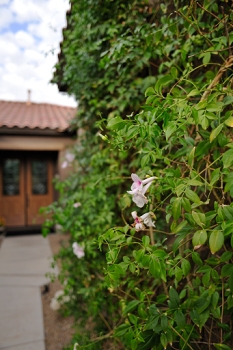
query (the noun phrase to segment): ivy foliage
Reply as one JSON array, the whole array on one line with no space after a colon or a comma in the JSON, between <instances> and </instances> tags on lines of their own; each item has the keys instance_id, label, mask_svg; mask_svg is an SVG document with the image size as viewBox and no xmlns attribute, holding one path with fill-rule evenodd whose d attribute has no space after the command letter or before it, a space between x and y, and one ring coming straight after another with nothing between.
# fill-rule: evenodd
<instances>
[{"instance_id":1,"label":"ivy foliage","mask_svg":"<svg viewBox=\"0 0 233 350\"><path fill-rule=\"evenodd\" d=\"M53 214L49 224L60 223L71 235L71 243L76 241L84 246L85 258L77 259L70 247L63 248L59 256L64 264L60 276L66 282L64 291L72 297L66 308L84 325L91 314L95 329L94 335L82 330L74 338L76 349L96 349L105 348L141 350L184 349L232 350L233 276L233 198L232 93L232 52L233 32L231 3L223 1L174 1L167 4L154 1L73 1L64 38L60 60L57 65L53 81L76 97L79 102L79 112L72 125L83 131L75 148L77 170L63 183L56 182L61 194L59 201L47 208ZM139 190L130 195L130 173L138 174L144 182L135 184ZM155 227L142 219L145 212L149 213ZM136 195L143 197L144 205L137 206ZM142 192L142 184L148 183L152 179L146 193ZM75 202L81 202L81 207L74 208Z\"/></svg>"}]
</instances>

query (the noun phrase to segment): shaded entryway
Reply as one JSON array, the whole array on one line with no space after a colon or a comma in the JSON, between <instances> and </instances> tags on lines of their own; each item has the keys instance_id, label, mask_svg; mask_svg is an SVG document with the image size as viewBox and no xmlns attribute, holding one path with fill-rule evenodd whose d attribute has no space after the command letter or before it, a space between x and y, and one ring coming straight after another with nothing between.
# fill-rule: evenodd
<instances>
[{"instance_id":1,"label":"shaded entryway","mask_svg":"<svg viewBox=\"0 0 233 350\"><path fill-rule=\"evenodd\" d=\"M16 151L5 151L0 153L0 212L6 222L7 227L38 225L44 222L44 217L39 214L39 209L52 203L54 199L54 191L52 181L55 174L55 169L57 158L57 152L38 152Z\"/></svg>"}]
</instances>

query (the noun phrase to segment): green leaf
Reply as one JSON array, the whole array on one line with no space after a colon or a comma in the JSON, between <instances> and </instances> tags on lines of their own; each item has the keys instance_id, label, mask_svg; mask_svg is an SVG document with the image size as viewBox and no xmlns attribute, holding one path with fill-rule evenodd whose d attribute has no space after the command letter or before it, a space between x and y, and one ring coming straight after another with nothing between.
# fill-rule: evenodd
<instances>
[{"instance_id":1,"label":"green leaf","mask_svg":"<svg viewBox=\"0 0 233 350\"><path fill-rule=\"evenodd\" d=\"M155 36L155 40L156 44L158 44L161 38L162 34L162 30L158 30L155 34L154 38Z\"/></svg>"},{"instance_id":2,"label":"green leaf","mask_svg":"<svg viewBox=\"0 0 233 350\"><path fill-rule=\"evenodd\" d=\"M138 126L135 126L131 125L128 129L125 135L126 140L128 140L134 137L138 134L139 131Z\"/></svg>"},{"instance_id":3,"label":"green leaf","mask_svg":"<svg viewBox=\"0 0 233 350\"><path fill-rule=\"evenodd\" d=\"M199 297L195 302L195 306L199 314L199 318L200 316L200 315L205 309L206 311L206 307L207 309L211 301L211 299L208 295L208 297L204 296L206 297Z\"/></svg>"},{"instance_id":4,"label":"green leaf","mask_svg":"<svg viewBox=\"0 0 233 350\"><path fill-rule=\"evenodd\" d=\"M135 300L131 300L133 301L129 302L125 309L123 311L123 315L125 316L129 313L133 311L138 305L140 302L141 301Z\"/></svg>"},{"instance_id":5,"label":"green leaf","mask_svg":"<svg viewBox=\"0 0 233 350\"><path fill-rule=\"evenodd\" d=\"M155 87L155 91L159 93L160 94L162 93L162 89L163 87L168 85L169 84L173 81L174 81L174 78L170 75L165 75L161 78L157 80L159 81L157 81Z\"/></svg>"},{"instance_id":6,"label":"green leaf","mask_svg":"<svg viewBox=\"0 0 233 350\"><path fill-rule=\"evenodd\" d=\"M138 317L133 314L129 314L128 316L129 320L132 324L137 325L138 319Z\"/></svg>"},{"instance_id":7,"label":"green leaf","mask_svg":"<svg viewBox=\"0 0 233 350\"><path fill-rule=\"evenodd\" d=\"M229 168L233 163L233 149L229 149L231 150L226 151L223 155L222 159L224 168Z\"/></svg>"},{"instance_id":8,"label":"green leaf","mask_svg":"<svg viewBox=\"0 0 233 350\"><path fill-rule=\"evenodd\" d=\"M230 104L233 103L233 96L226 96L223 101L224 105L225 106Z\"/></svg>"},{"instance_id":9,"label":"green leaf","mask_svg":"<svg viewBox=\"0 0 233 350\"><path fill-rule=\"evenodd\" d=\"M161 321L161 327L163 331L166 331L168 327L168 320L167 316L163 315L162 314Z\"/></svg>"},{"instance_id":10,"label":"green leaf","mask_svg":"<svg viewBox=\"0 0 233 350\"><path fill-rule=\"evenodd\" d=\"M204 227L206 224L206 218L204 213L200 213L198 212L192 211L192 216L194 220L199 226Z\"/></svg>"},{"instance_id":11,"label":"green leaf","mask_svg":"<svg viewBox=\"0 0 233 350\"><path fill-rule=\"evenodd\" d=\"M145 91L145 97L153 95L155 95L155 91L154 88L150 87L146 89L148 90Z\"/></svg>"},{"instance_id":12,"label":"green leaf","mask_svg":"<svg viewBox=\"0 0 233 350\"><path fill-rule=\"evenodd\" d=\"M209 318L210 310L208 309L206 310L200 314L199 315L200 322L199 327L201 331L202 328L205 324Z\"/></svg>"},{"instance_id":13,"label":"green leaf","mask_svg":"<svg viewBox=\"0 0 233 350\"><path fill-rule=\"evenodd\" d=\"M233 264L226 264L222 267L221 272L221 276L224 277L230 276L233 272Z\"/></svg>"},{"instance_id":14,"label":"green leaf","mask_svg":"<svg viewBox=\"0 0 233 350\"><path fill-rule=\"evenodd\" d=\"M178 308L180 304L180 299L178 294L176 290L172 287L171 287L169 291L170 304L170 308Z\"/></svg>"},{"instance_id":15,"label":"green leaf","mask_svg":"<svg viewBox=\"0 0 233 350\"><path fill-rule=\"evenodd\" d=\"M144 246L144 247L148 247L150 243L150 238L147 236L143 236L142 238L142 242Z\"/></svg>"},{"instance_id":16,"label":"green leaf","mask_svg":"<svg viewBox=\"0 0 233 350\"><path fill-rule=\"evenodd\" d=\"M127 324L122 324L118 327L117 328L114 333L114 335L119 336L119 337L125 334L131 327L131 325Z\"/></svg>"},{"instance_id":17,"label":"green leaf","mask_svg":"<svg viewBox=\"0 0 233 350\"><path fill-rule=\"evenodd\" d=\"M178 232L182 231L183 228L187 225L187 221L185 220L183 221L179 224L179 225L174 228L172 232L174 233L178 233Z\"/></svg>"},{"instance_id":18,"label":"green leaf","mask_svg":"<svg viewBox=\"0 0 233 350\"><path fill-rule=\"evenodd\" d=\"M227 120L226 119L224 123L228 126L231 127L233 127L233 116L229 117Z\"/></svg>"},{"instance_id":19,"label":"green leaf","mask_svg":"<svg viewBox=\"0 0 233 350\"><path fill-rule=\"evenodd\" d=\"M178 72L177 68L173 66L171 69L171 71L170 71L173 78L176 79L178 74Z\"/></svg>"},{"instance_id":20,"label":"green leaf","mask_svg":"<svg viewBox=\"0 0 233 350\"><path fill-rule=\"evenodd\" d=\"M181 203L183 207L189 214L191 211L191 205L189 199L188 199L185 197L184 198L183 196L182 201Z\"/></svg>"},{"instance_id":21,"label":"green leaf","mask_svg":"<svg viewBox=\"0 0 233 350\"><path fill-rule=\"evenodd\" d=\"M168 341L166 336L163 332L160 337L160 340L161 344L165 350L167 347Z\"/></svg>"},{"instance_id":22,"label":"green leaf","mask_svg":"<svg viewBox=\"0 0 233 350\"><path fill-rule=\"evenodd\" d=\"M188 164L191 166L189 167L193 167L194 159L194 158L196 147L193 147L193 148L190 152L188 156Z\"/></svg>"},{"instance_id":23,"label":"green leaf","mask_svg":"<svg viewBox=\"0 0 233 350\"><path fill-rule=\"evenodd\" d=\"M150 316L146 324L145 329L148 330L153 329L157 326L160 316L161 315L157 315L155 316Z\"/></svg>"},{"instance_id":24,"label":"green leaf","mask_svg":"<svg viewBox=\"0 0 233 350\"><path fill-rule=\"evenodd\" d=\"M210 236L209 241L210 249L212 254L216 253L217 251L221 249L224 243L224 236L222 231L218 230L213 230Z\"/></svg>"},{"instance_id":25,"label":"green leaf","mask_svg":"<svg viewBox=\"0 0 233 350\"><path fill-rule=\"evenodd\" d=\"M183 259L181 264L181 268L184 276L187 276L189 273L191 269L191 266L189 261L185 259Z\"/></svg>"},{"instance_id":26,"label":"green leaf","mask_svg":"<svg viewBox=\"0 0 233 350\"><path fill-rule=\"evenodd\" d=\"M203 54L203 64L205 65L209 63L211 57L211 53L209 52L207 52Z\"/></svg>"},{"instance_id":27,"label":"green leaf","mask_svg":"<svg viewBox=\"0 0 233 350\"><path fill-rule=\"evenodd\" d=\"M222 102L210 102L212 103L207 103L206 110L210 112L220 112L222 109L224 105Z\"/></svg>"},{"instance_id":28,"label":"green leaf","mask_svg":"<svg viewBox=\"0 0 233 350\"><path fill-rule=\"evenodd\" d=\"M138 251L134 250L133 253L133 255L135 259L138 263L140 263L145 254L145 250L143 249L139 249Z\"/></svg>"},{"instance_id":29,"label":"green leaf","mask_svg":"<svg viewBox=\"0 0 233 350\"><path fill-rule=\"evenodd\" d=\"M200 322L200 320L198 312L194 309L192 310L191 310L190 314L191 318L194 323L195 324L199 326Z\"/></svg>"},{"instance_id":30,"label":"green leaf","mask_svg":"<svg viewBox=\"0 0 233 350\"><path fill-rule=\"evenodd\" d=\"M182 277L183 277L183 273L182 269L177 266L175 268L175 277L177 281L177 282L181 281Z\"/></svg>"},{"instance_id":31,"label":"green leaf","mask_svg":"<svg viewBox=\"0 0 233 350\"><path fill-rule=\"evenodd\" d=\"M212 295L211 299L211 303L214 309L215 307L216 309L219 299L219 294L216 290Z\"/></svg>"},{"instance_id":32,"label":"green leaf","mask_svg":"<svg viewBox=\"0 0 233 350\"><path fill-rule=\"evenodd\" d=\"M229 277L229 278L228 282L231 293L233 294L233 275L232 273Z\"/></svg>"},{"instance_id":33,"label":"green leaf","mask_svg":"<svg viewBox=\"0 0 233 350\"><path fill-rule=\"evenodd\" d=\"M195 264L199 265L203 265L203 263L198 253L197 252L193 252L192 255L192 260L193 260Z\"/></svg>"},{"instance_id":34,"label":"green leaf","mask_svg":"<svg viewBox=\"0 0 233 350\"><path fill-rule=\"evenodd\" d=\"M210 142L212 142L218 135L221 131L223 127L223 124L221 124L211 132L210 137Z\"/></svg>"},{"instance_id":35,"label":"green leaf","mask_svg":"<svg viewBox=\"0 0 233 350\"><path fill-rule=\"evenodd\" d=\"M157 250L153 251L153 256L161 258L164 258L167 254L167 252L161 249L155 249Z\"/></svg>"},{"instance_id":36,"label":"green leaf","mask_svg":"<svg viewBox=\"0 0 233 350\"><path fill-rule=\"evenodd\" d=\"M212 187L217 180L218 182L218 180L220 176L220 168L218 168L214 170L211 174L211 179L210 184Z\"/></svg>"},{"instance_id":37,"label":"green leaf","mask_svg":"<svg viewBox=\"0 0 233 350\"><path fill-rule=\"evenodd\" d=\"M124 128L126 124L126 122L120 117L119 116L109 119L107 126L107 128L111 129L112 130L120 130Z\"/></svg>"},{"instance_id":38,"label":"green leaf","mask_svg":"<svg viewBox=\"0 0 233 350\"><path fill-rule=\"evenodd\" d=\"M229 251L227 251L223 253L220 259L220 263L221 263L231 260L232 256L233 256L233 252Z\"/></svg>"},{"instance_id":39,"label":"green leaf","mask_svg":"<svg viewBox=\"0 0 233 350\"><path fill-rule=\"evenodd\" d=\"M192 90L188 93L187 97L196 96L200 94L199 90L195 89Z\"/></svg>"},{"instance_id":40,"label":"green leaf","mask_svg":"<svg viewBox=\"0 0 233 350\"><path fill-rule=\"evenodd\" d=\"M141 159L141 167L144 168L150 161L150 154L148 153L144 155Z\"/></svg>"},{"instance_id":41,"label":"green leaf","mask_svg":"<svg viewBox=\"0 0 233 350\"><path fill-rule=\"evenodd\" d=\"M183 313L183 312L179 309L175 311L174 316L175 322L177 323L178 327L183 328L185 328L186 323L186 319L184 314Z\"/></svg>"},{"instance_id":42,"label":"green leaf","mask_svg":"<svg viewBox=\"0 0 233 350\"><path fill-rule=\"evenodd\" d=\"M153 277L158 278L160 277L160 273L161 269L160 267L160 263L158 259L153 257L152 255L150 260L149 267L149 271Z\"/></svg>"},{"instance_id":43,"label":"green leaf","mask_svg":"<svg viewBox=\"0 0 233 350\"><path fill-rule=\"evenodd\" d=\"M199 204L200 204L201 201L197 194L193 191L189 189L186 189L185 193L188 199L189 199L193 202Z\"/></svg>"},{"instance_id":44,"label":"green leaf","mask_svg":"<svg viewBox=\"0 0 233 350\"><path fill-rule=\"evenodd\" d=\"M193 179L189 179L188 181L187 179L187 185L192 186L202 186L203 184L201 181Z\"/></svg>"},{"instance_id":45,"label":"green leaf","mask_svg":"<svg viewBox=\"0 0 233 350\"><path fill-rule=\"evenodd\" d=\"M210 271L207 272L203 275L202 280L203 285L207 287L209 285L210 277Z\"/></svg>"},{"instance_id":46,"label":"green leaf","mask_svg":"<svg viewBox=\"0 0 233 350\"><path fill-rule=\"evenodd\" d=\"M192 243L194 247L194 249L197 249L204 244L207 240L207 232L204 230L200 230L195 232L192 239Z\"/></svg>"},{"instance_id":47,"label":"green leaf","mask_svg":"<svg viewBox=\"0 0 233 350\"><path fill-rule=\"evenodd\" d=\"M224 344L219 344L215 343L214 345L217 350L231 350L233 349L228 346Z\"/></svg>"},{"instance_id":48,"label":"green leaf","mask_svg":"<svg viewBox=\"0 0 233 350\"><path fill-rule=\"evenodd\" d=\"M137 348L138 343L137 339L133 338L134 334L132 331L132 337L130 343L130 349L132 350L136 350Z\"/></svg>"},{"instance_id":49,"label":"green leaf","mask_svg":"<svg viewBox=\"0 0 233 350\"><path fill-rule=\"evenodd\" d=\"M172 204L172 214L174 219L176 220L180 218L181 212L181 201L182 199L178 197L179 198L176 198Z\"/></svg>"},{"instance_id":50,"label":"green leaf","mask_svg":"<svg viewBox=\"0 0 233 350\"><path fill-rule=\"evenodd\" d=\"M171 135L175 132L177 127L176 128L176 123L173 121L172 120L164 130L166 138L167 141Z\"/></svg>"}]
</instances>

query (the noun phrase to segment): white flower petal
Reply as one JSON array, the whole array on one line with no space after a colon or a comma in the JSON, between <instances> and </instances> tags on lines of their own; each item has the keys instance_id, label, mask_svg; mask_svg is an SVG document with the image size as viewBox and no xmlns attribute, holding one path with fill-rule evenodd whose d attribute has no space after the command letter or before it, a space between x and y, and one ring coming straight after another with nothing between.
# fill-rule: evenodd
<instances>
[{"instance_id":1,"label":"white flower petal","mask_svg":"<svg viewBox=\"0 0 233 350\"><path fill-rule=\"evenodd\" d=\"M59 310L60 308L60 303L56 300L58 299L52 298L50 305L50 308L55 311Z\"/></svg>"},{"instance_id":2,"label":"white flower petal","mask_svg":"<svg viewBox=\"0 0 233 350\"><path fill-rule=\"evenodd\" d=\"M149 215L150 218L150 212L148 212L146 213L139 217L144 221Z\"/></svg>"},{"instance_id":3,"label":"white flower petal","mask_svg":"<svg viewBox=\"0 0 233 350\"><path fill-rule=\"evenodd\" d=\"M148 201L148 199L141 193L139 192L135 194L132 199L135 204L140 208L142 208Z\"/></svg>"},{"instance_id":4,"label":"white flower petal","mask_svg":"<svg viewBox=\"0 0 233 350\"><path fill-rule=\"evenodd\" d=\"M152 176L154 177L145 178L147 179L142 180L142 184L144 185L148 183L153 181L153 180L157 178L158 177Z\"/></svg>"},{"instance_id":5,"label":"white flower petal","mask_svg":"<svg viewBox=\"0 0 233 350\"><path fill-rule=\"evenodd\" d=\"M137 176L139 175L133 173L132 172L131 177L134 183L135 182L142 182L142 180Z\"/></svg>"},{"instance_id":6,"label":"white flower petal","mask_svg":"<svg viewBox=\"0 0 233 350\"><path fill-rule=\"evenodd\" d=\"M155 227L155 225L150 216L148 217L144 220L144 224L148 226L149 227Z\"/></svg>"},{"instance_id":7,"label":"white flower petal","mask_svg":"<svg viewBox=\"0 0 233 350\"><path fill-rule=\"evenodd\" d=\"M137 217L137 212L135 211L134 210L131 214L134 219L138 218Z\"/></svg>"},{"instance_id":8,"label":"white flower petal","mask_svg":"<svg viewBox=\"0 0 233 350\"><path fill-rule=\"evenodd\" d=\"M84 249L84 248L80 246L77 242L75 242L72 244L73 252L78 258L81 258L85 256Z\"/></svg>"},{"instance_id":9,"label":"white flower petal","mask_svg":"<svg viewBox=\"0 0 233 350\"><path fill-rule=\"evenodd\" d=\"M145 228L143 224L141 223L137 223L135 226L136 231L144 230Z\"/></svg>"},{"instance_id":10,"label":"white flower petal","mask_svg":"<svg viewBox=\"0 0 233 350\"><path fill-rule=\"evenodd\" d=\"M135 189L131 191L128 191L126 192L132 195L137 194L138 190L139 191L136 187Z\"/></svg>"},{"instance_id":11,"label":"white flower petal","mask_svg":"<svg viewBox=\"0 0 233 350\"><path fill-rule=\"evenodd\" d=\"M147 183L145 186L144 185L141 191L143 195L144 195L150 186L152 182Z\"/></svg>"},{"instance_id":12,"label":"white flower petal","mask_svg":"<svg viewBox=\"0 0 233 350\"><path fill-rule=\"evenodd\" d=\"M61 165L61 166L63 169L67 167L68 166L68 162L66 161L64 161Z\"/></svg>"},{"instance_id":13,"label":"white flower petal","mask_svg":"<svg viewBox=\"0 0 233 350\"><path fill-rule=\"evenodd\" d=\"M74 160L75 156L74 154L70 153L66 153L65 157L68 162L72 162Z\"/></svg>"}]
</instances>

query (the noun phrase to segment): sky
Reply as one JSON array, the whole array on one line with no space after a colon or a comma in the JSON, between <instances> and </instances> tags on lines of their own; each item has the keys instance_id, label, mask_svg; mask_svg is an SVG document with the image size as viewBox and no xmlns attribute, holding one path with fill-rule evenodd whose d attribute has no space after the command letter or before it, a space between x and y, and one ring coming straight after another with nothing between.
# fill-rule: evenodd
<instances>
[{"instance_id":1,"label":"sky","mask_svg":"<svg viewBox=\"0 0 233 350\"><path fill-rule=\"evenodd\" d=\"M57 85L51 84L50 81L53 75L54 67L58 60L57 55L60 50L60 43L62 40L62 28L66 27L66 12L69 8L69 0L0 0L0 100L21 101L26 101L28 98L28 90L31 90L31 101L38 103L50 103L60 105L76 107L78 103L71 97L58 91Z\"/></svg>"}]
</instances>

